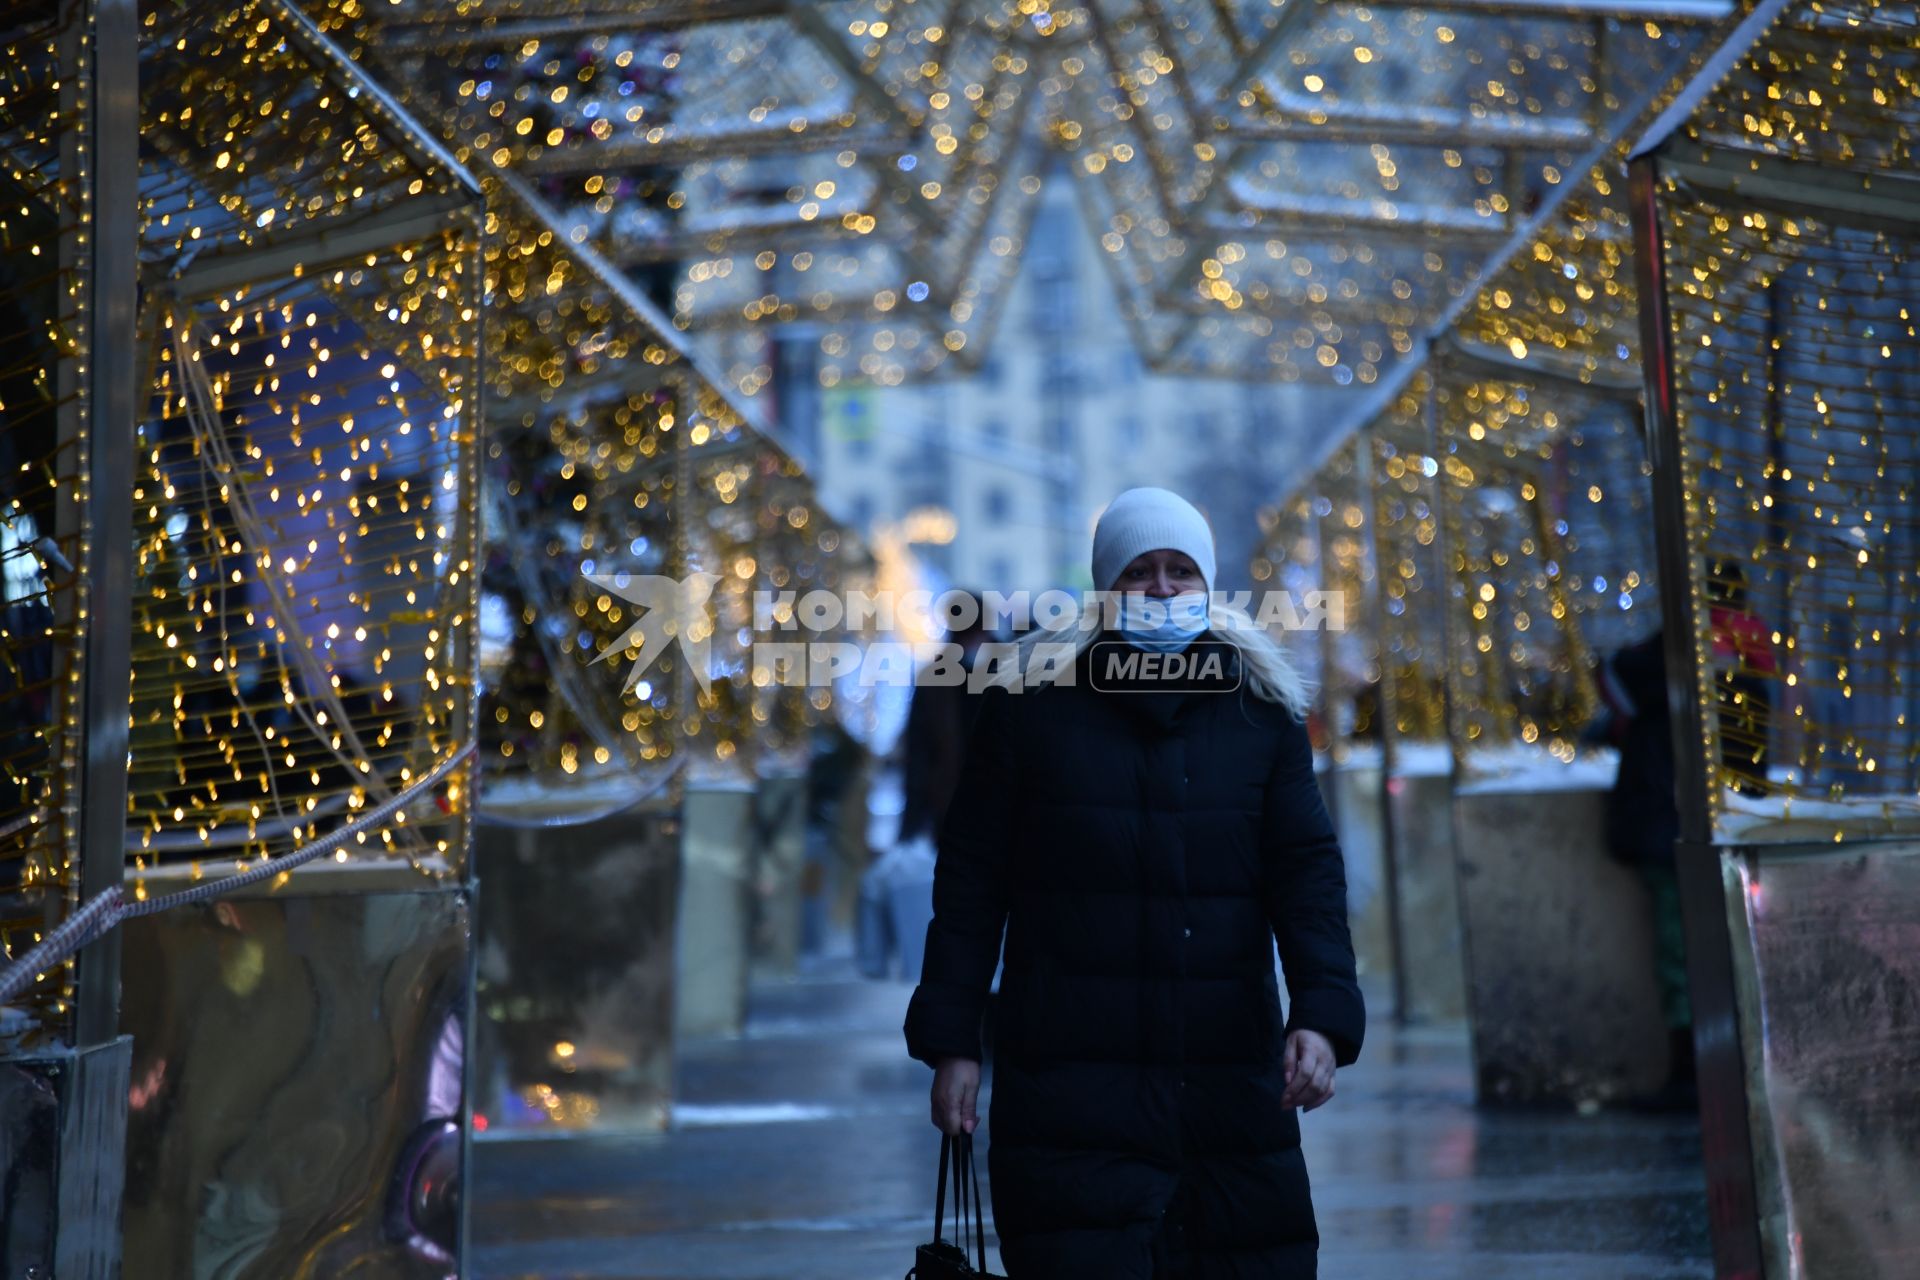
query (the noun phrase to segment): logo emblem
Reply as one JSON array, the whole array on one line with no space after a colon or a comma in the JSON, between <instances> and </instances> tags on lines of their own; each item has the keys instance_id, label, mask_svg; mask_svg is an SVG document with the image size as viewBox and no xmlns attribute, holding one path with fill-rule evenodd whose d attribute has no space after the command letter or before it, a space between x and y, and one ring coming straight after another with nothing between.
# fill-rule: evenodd
<instances>
[{"instance_id":1,"label":"logo emblem","mask_svg":"<svg viewBox=\"0 0 1920 1280\"><path fill-rule=\"evenodd\" d=\"M592 660L591 665L640 645L622 691L630 692L663 651L677 640L703 694L710 688L709 651L712 629L706 609L714 587L722 578L717 574L696 571L682 581L659 575L586 574L587 581L634 605L641 613L627 631Z\"/></svg>"}]
</instances>

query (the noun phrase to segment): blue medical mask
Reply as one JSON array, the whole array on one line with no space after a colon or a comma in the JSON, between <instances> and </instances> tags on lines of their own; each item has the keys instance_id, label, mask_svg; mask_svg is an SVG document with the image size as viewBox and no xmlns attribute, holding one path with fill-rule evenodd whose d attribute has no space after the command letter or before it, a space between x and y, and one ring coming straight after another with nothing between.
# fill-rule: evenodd
<instances>
[{"instance_id":1,"label":"blue medical mask","mask_svg":"<svg viewBox=\"0 0 1920 1280\"><path fill-rule=\"evenodd\" d=\"M1188 592L1164 599L1156 599L1137 592L1126 592L1119 596L1115 630L1128 642L1146 651L1164 653L1182 651L1208 627L1209 598L1206 592Z\"/></svg>"}]
</instances>

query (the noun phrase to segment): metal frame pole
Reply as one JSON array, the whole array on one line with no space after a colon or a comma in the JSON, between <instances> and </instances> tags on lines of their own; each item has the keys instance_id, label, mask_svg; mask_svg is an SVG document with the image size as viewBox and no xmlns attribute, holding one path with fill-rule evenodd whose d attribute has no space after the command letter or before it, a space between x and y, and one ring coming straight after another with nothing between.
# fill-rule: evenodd
<instances>
[{"instance_id":1,"label":"metal frame pole","mask_svg":"<svg viewBox=\"0 0 1920 1280\"><path fill-rule=\"evenodd\" d=\"M1327 778L1321 789L1337 831L1340 816L1337 789L1334 784L1333 771L1337 764L1335 719L1337 695L1333 687L1335 648L1330 628L1318 627L1318 655L1320 671L1314 698L1326 737ZM1323 592L1328 588L1325 529L1316 508L1319 499L1325 496L1325 487L1319 483L1321 477L1317 474L1306 490L1305 503L1312 540L1315 569L1314 576Z\"/></svg>"},{"instance_id":2,"label":"metal frame pole","mask_svg":"<svg viewBox=\"0 0 1920 1280\"><path fill-rule=\"evenodd\" d=\"M1634 224L1645 391L1647 452L1653 468L1654 516L1661 571L1659 584L1666 646L1668 692L1675 737L1677 799L1682 840L1703 845L1712 838L1708 783L1712 767L1702 744L1708 740L1707 710L1699 697L1695 579L1699 576L1686 525L1683 449L1673 378L1673 337L1667 303L1664 240L1657 193L1660 179L1652 156L1636 160L1630 169L1629 196Z\"/></svg>"},{"instance_id":3,"label":"metal frame pole","mask_svg":"<svg viewBox=\"0 0 1920 1280\"><path fill-rule=\"evenodd\" d=\"M1356 436L1355 478L1362 502L1365 556L1373 565L1372 577L1365 590L1366 616L1372 620L1374 653L1379 672L1375 708L1381 752L1380 781L1377 798L1381 828L1382 876L1388 922L1389 961L1394 1023L1404 1027L1408 1021L1403 909L1400 892L1398 851L1396 845L1393 798L1389 789L1396 765L1397 704L1384 624L1384 595L1381 580L1386 568L1378 550L1378 497L1374 467L1375 436L1367 429Z\"/></svg>"},{"instance_id":4,"label":"metal frame pole","mask_svg":"<svg viewBox=\"0 0 1920 1280\"><path fill-rule=\"evenodd\" d=\"M1716 1275L1723 1280L1756 1280L1764 1274L1751 1109L1740 1026L1730 913L1721 867L1721 851L1711 843L1707 707L1700 682L1696 583L1700 577L1688 536L1682 435L1675 398L1672 323L1668 310L1663 230L1658 195L1661 179L1654 156L1635 158L1629 180L1642 341L1648 454L1653 466L1654 505L1681 840L1675 852L1681 898L1702 1107L1701 1117Z\"/></svg>"},{"instance_id":5,"label":"metal frame pole","mask_svg":"<svg viewBox=\"0 0 1920 1280\"><path fill-rule=\"evenodd\" d=\"M85 398L87 538L82 545L85 625L80 702L81 770L76 828L81 900L122 885L124 872L131 630L125 613L133 582L132 482L137 362L127 356L136 349L138 126L138 17L134 0L73 0L92 7L90 109L81 180L91 187L90 214L80 233L90 273L85 288L86 365L79 371ZM82 1048L111 1042L118 1031L120 947L114 933L90 945L76 960L74 1045Z\"/></svg>"},{"instance_id":6,"label":"metal frame pole","mask_svg":"<svg viewBox=\"0 0 1920 1280\"><path fill-rule=\"evenodd\" d=\"M1446 653L1441 682L1442 715L1451 761L1446 820L1456 885L1460 883L1461 842L1456 791L1463 774L1463 730L1456 723L1459 646L1463 638L1454 603L1456 538L1454 524L1458 500L1448 493L1453 482L1446 471L1440 424L1440 399L1443 363L1430 358L1422 412L1428 451L1436 466L1433 506L1436 520L1435 554L1439 567L1436 583L1441 589L1443 647ZM1474 1016L1472 939L1467 917L1465 895L1456 892L1455 910L1460 942L1461 966L1470 1056L1474 1065L1476 1098L1481 1094L1477 1029ZM1463 583L1461 599L1467 598Z\"/></svg>"},{"instance_id":7,"label":"metal frame pole","mask_svg":"<svg viewBox=\"0 0 1920 1280\"><path fill-rule=\"evenodd\" d=\"M1454 757L1455 773L1459 773L1461 728L1455 723L1458 650L1462 639L1454 605L1455 570L1453 565L1455 542L1455 500L1448 495L1452 482L1446 470L1439 423L1440 364L1436 361L1429 363L1429 378L1421 406L1427 452L1436 464L1434 499L1435 529L1434 553L1438 566L1436 585L1441 588L1444 661L1441 674L1442 717L1449 748Z\"/></svg>"},{"instance_id":8,"label":"metal frame pole","mask_svg":"<svg viewBox=\"0 0 1920 1280\"><path fill-rule=\"evenodd\" d=\"M479 749L482 688L479 629L482 577L486 560L479 503L484 476L488 387L486 375L489 309L485 304L485 200L476 190L472 203L471 242L466 260L475 318L471 354L466 363L463 413L467 446L460 465L469 500L461 506L460 544L469 556L463 604L469 623L465 673L469 684L450 738L456 748L472 741L476 751L462 771L466 780L459 881L466 898L469 934L465 960L465 992L461 1007L463 1041L459 1212L455 1240L456 1266L463 1270L471 1267L474 1188L475 1104L481 1084L478 1068L478 938L480 917L477 834L485 762Z\"/></svg>"}]
</instances>

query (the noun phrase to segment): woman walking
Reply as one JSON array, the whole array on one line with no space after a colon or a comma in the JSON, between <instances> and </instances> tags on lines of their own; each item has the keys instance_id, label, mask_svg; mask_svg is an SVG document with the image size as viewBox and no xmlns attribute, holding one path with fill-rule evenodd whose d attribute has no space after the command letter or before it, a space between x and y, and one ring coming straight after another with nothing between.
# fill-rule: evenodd
<instances>
[{"instance_id":1,"label":"woman walking","mask_svg":"<svg viewBox=\"0 0 1920 1280\"><path fill-rule=\"evenodd\" d=\"M1335 1068L1357 1058L1365 1025L1348 929L1343 861L1313 774L1301 683L1277 648L1234 611L1206 607L1215 572L1213 537L1201 513L1166 489L1132 489L1115 498L1097 524L1092 557L1096 588L1126 593L1113 629L1086 633L1068 681L985 695L959 786L940 832L933 921L905 1029L910 1055L934 1067L933 1120L946 1133L971 1133L977 1122L981 1010L1004 938L988 1163L1001 1255L1013 1280L1309 1280L1316 1275L1317 1235L1296 1117L1333 1097ZM1190 659L1184 679L1171 684L1138 658L1178 652ZM1276 940L1290 998L1283 1022L1272 960ZM1201 645L1224 662L1193 661Z\"/></svg>"}]
</instances>

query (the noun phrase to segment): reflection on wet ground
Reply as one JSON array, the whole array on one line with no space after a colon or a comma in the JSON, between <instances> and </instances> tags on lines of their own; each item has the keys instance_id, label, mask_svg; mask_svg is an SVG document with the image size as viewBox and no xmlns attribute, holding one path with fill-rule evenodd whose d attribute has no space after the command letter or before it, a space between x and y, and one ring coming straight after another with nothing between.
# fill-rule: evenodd
<instances>
[{"instance_id":1,"label":"reflection on wet ground","mask_svg":"<svg viewBox=\"0 0 1920 1280\"><path fill-rule=\"evenodd\" d=\"M477 1153L473 1235L480 1280L898 1280L930 1230L936 1134L926 1120L928 1069L904 1059L899 1029L908 993L903 987L862 982L836 974L756 985L752 1023L743 1038L686 1045L680 1056L676 1129L664 1135L481 1143ZM1686 1119L1600 1113L1474 1111L1466 1040L1459 1031L1377 1028L1362 1063L1341 1074L1339 1099L1303 1120L1323 1242L1320 1275L1335 1280L1669 1280L1711 1276L1697 1129Z\"/></svg>"}]
</instances>

